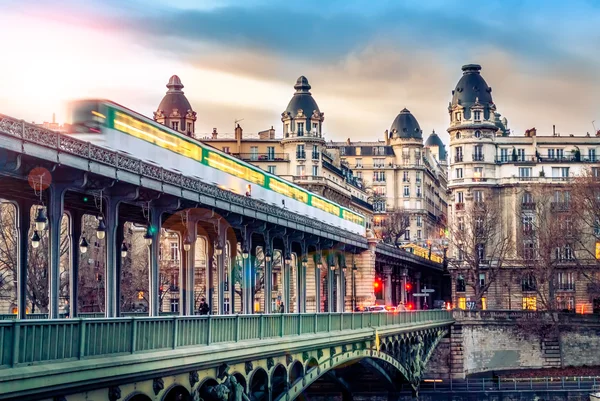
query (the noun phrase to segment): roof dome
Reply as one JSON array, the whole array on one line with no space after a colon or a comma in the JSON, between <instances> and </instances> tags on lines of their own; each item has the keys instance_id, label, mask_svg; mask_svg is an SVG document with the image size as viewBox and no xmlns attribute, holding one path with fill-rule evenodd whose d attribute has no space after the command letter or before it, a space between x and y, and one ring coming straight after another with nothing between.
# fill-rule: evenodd
<instances>
[{"instance_id":1,"label":"roof dome","mask_svg":"<svg viewBox=\"0 0 600 401\"><path fill-rule=\"evenodd\" d=\"M411 138L418 139L422 139L422 131L417 120L405 107L396 117L391 126L390 131L390 137L394 137L394 131L398 132L397 133L398 137L407 139Z\"/></svg>"},{"instance_id":2,"label":"roof dome","mask_svg":"<svg viewBox=\"0 0 600 401\"><path fill-rule=\"evenodd\" d=\"M163 98L158 107L158 110L162 111L167 116L169 116L176 108L180 115L185 116L188 111L192 110L192 107L181 89L184 87L180 79L177 75L173 75L169 80L167 85L168 90L166 94Z\"/></svg>"},{"instance_id":3,"label":"roof dome","mask_svg":"<svg viewBox=\"0 0 600 401\"><path fill-rule=\"evenodd\" d=\"M306 77L300 76L297 80L294 86L296 90L285 111L284 114L289 112L294 118L297 114L299 109L303 110L304 115L312 116L314 112L320 113L319 107L309 91L311 87Z\"/></svg>"},{"instance_id":4,"label":"roof dome","mask_svg":"<svg viewBox=\"0 0 600 401\"><path fill-rule=\"evenodd\" d=\"M447 159L446 158L446 154L445 145L442 141L440 137L433 131L427 139L424 146L429 147L438 147L438 160L442 161Z\"/></svg>"},{"instance_id":5,"label":"roof dome","mask_svg":"<svg viewBox=\"0 0 600 401\"><path fill-rule=\"evenodd\" d=\"M486 82L480 73L481 66L477 64L470 64L462 66L463 75L452 92L452 106L459 105L465 107L465 117L470 119L470 107L479 102L484 108L485 117L488 118L489 114L488 108L493 105L492 94L491 96L492 88L488 86Z\"/></svg>"}]
</instances>

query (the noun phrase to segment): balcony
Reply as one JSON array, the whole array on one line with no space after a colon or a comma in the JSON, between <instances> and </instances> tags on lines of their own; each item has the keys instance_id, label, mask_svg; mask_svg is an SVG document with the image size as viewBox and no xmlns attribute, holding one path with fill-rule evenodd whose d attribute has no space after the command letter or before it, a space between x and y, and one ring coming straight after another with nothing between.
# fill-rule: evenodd
<instances>
[{"instance_id":1,"label":"balcony","mask_svg":"<svg viewBox=\"0 0 600 401\"><path fill-rule=\"evenodd\" d=\"M245 161L289 161L289 155L284 153L242 153L233 155L238 158Z\"/></svg>"},{"instance_id":2,"label":"balcony","mask_svg":"<svg viewBox=\"0 0 600 401\"><path fill-rule=\"evenodd\" d=\"M304 152L296 152L296 159L306 159L306 153Z\"/></svg>"},{"instance_id":3,"label":"balcony","mask_svg":"<svg viewBox=\"0 0 600 401\"><path fill-rule=\"evenodd\" d=\"M570 206L569 202L551 202L551 209L557 211L564 211L569 210Z\"/></svg>"},{"instance_id":4,"label":"balcony","mask_svg":"<svg viewBox=\"0 0 600 401\"><path fill-rule=\"evenodd\" d=\"M312 160L319 160L320 158L320 153L318 152L313 152L312 155Z\"/></svg>"},{"instance_id":5,"label":"balcony","mask_svg":"<svg viewBox=\"0 0 600 401\"><path fill-rule=\"evenodd\" d=\"M463 162L463 157L462 155L458 155L454 157L454 162L458 163L459 162Z\"/></svg>"},{"instance_id":6,"label":"balcony","mask_svg":"<svg viewBox=\"0 0 600 401\"><path fill-rule=\"evenodd\" d=\"M472 160L475 161L484 161L484 155L482 154L473 154L472 156Z\"/></svg>"},{"instance_id":7,"label":"balcony","mask_svg":"<svg viewBox=\"0 0 600 401\"><path fill-rule=\"evenodd\" d=\"M455 208L455 210L464 210L465 208L465 204L462 202L458 203L456 203Z\"/></svg>"},{"instance_id":8,"label":"balcony","mask_svg":"<svg viewBox=\"0 0 600 401\"><path fill-rule=\"evenodd\" d=\"M570 283L566 282L568 283L557 283L557 291L575 291L575 283Z\"/></svg>"},{"instance_id":9,"label":"balcony","mask_svg":"<svg viewBox=\"0 0 600 401\"><path fill-rule=\"evenodd\" d=\"M494 157L497 164L516 163L514 164L523 163L529 164L534 163L574 163L578 162L583 163L593 163L598 161L598 158L594 156L590 157L591 156L585 157L581 156L578 158L573 155L568 157L564 156L545 156L528 154L514 155L503 155Z\"/></svg>"}]
</instances>

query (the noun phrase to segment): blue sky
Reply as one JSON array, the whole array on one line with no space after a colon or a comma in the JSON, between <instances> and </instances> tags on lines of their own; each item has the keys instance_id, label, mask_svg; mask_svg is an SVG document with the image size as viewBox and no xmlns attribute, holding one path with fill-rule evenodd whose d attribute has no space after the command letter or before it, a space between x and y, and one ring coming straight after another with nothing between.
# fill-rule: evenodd
<instances>
[{"instance_id":1,"label":"blue sky","mask_svg":"<svg viewBox=\"0 0 600 401\"><path fill-rule=\"evenodd\" d=\"M210 132L214 126L224 133L232 130L234 120L243 118L243 128L250 133L273 126L280 131L280 115L292 95L294 82L299 75L308 76L313 94L325 116L325 135L332 140L382 138L397 113L405 106L415 114L424 132L444 132L448 124L447 105L464 63L481 63L483 75L493 90L494 101L518 136L533 126L549 134L554 123L560 133L584 134L592 129L591 121L600 117L600 2L590 1L404 1L225 1L194 0L176 1L148 0L29 1L0 0L0 24L12 32L4 54L13 54L9 64L0 64L0 112L31 120L48 120L53 112L62 118L62 104L72 97L105 96L148 115L158 106L170 75L178 74L185 85L184 91L199 115L198 132Z\"/></svg>"}]
</instances>

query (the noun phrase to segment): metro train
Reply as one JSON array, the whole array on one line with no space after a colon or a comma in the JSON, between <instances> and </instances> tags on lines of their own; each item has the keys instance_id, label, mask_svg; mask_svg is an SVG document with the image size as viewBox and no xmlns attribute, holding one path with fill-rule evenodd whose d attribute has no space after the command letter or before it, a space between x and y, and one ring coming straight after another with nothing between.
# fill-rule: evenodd
<instances>
[{"instance_id":1,"label":"metro train","mask_svg":"<svg viewBox=\"0 0 600 401\"><path fill-rule=\"evenodd\" d=\"M184 135L122 106L108 100L82 100L70 103L69 108L72 122L69 134L75 138L90 142L117 152L121 152L165 168L239 194L245 194L262 201L344 230L365 236L365 217L329 200L268 172Z\"/></svg>"}]
</instances>

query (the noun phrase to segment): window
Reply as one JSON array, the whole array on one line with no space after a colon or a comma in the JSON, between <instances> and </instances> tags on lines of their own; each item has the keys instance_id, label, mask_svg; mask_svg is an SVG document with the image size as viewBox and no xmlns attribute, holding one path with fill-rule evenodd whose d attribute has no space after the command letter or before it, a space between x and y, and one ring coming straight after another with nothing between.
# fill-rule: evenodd
<instances>
[{"instance_id":1,"label":"window","mask_svg":"<svg viewBox=\"0 0 600 401\"><path fill-rule=\"evenodd\" d=\"M480 273L479 276L479 284L480 288L484 287L485 286L486 278L486 274L484 273Z\"/></svg>"},{"instance_id":2,"label":"window","mask_svg":"<svg viewBox=\"0 0 600 401\"><path fill-rule=\"evenodd\" d=\"M473 178L477 180L481 178L483 178L483 167L474 167L474 171Z\"/></svg>"},{"instance_id":3,"label":"window","mask_svg":"<svg viewBox=\"0 0 600 401\"><path fill-rule=\"evenodd\" d=\"M356 167L358 168L362 168L362 159L360 158L355 159L356 161Z\"/></svg>"},{"instance_id":4,"label":"window","mask_svg":"<svg viewBox=\"0 0 600 401\"><path fill-rule=\"evenodd\" d=\"M223 147L222 150L223 152L229 154L230 152L230 147Z\"/></svg>"},{"instance_id":5,"label":"window","mask_svg":"<svg viewBox=\"0 0 600 401\"><path fill-rule=\"evenodd\" d=\"M594 162L596 161L596 149L592 148L588 149L588 157L589 161Z\"/></svg>"},{"instance_id":6,"label":"window","mask_svg":"<svg viewBox=\"0 0 600 401\"><path fill-rule=\"evenodd\" d=\"M553 179L564 179L568 177L569 177L569 167L552 167L552 175Z\"/></svg>"},{"instance_id":7,"label":"window","mask_svg":"<svg viewBox=\"0 0 600 401\"><path fill-rule=\"evenodd\" d=\"M269 160L274 160L275 158L275 147L271 146L268 146L267 149L267 156Z\"/></svg>"},{"instance_id":8,"label":"window","mask_svg":"<svg viewBox=\"0 0 600 401\"><path fill-rule=\"evenodd\" d=\"M519 167L519 178L528 178L532 177L532 168L530 167Z\"/></svg>"},{"instance_id":9,"label":"window","mask_svg":"<svg viewBox=\"0 0 600 401\"><path fill-rule=\"evenodd\" d=\"M385 166L385 159L381 158L377 158L373 159L374 168L381 168Z\"/></svg>"},{"instance_id":10,"label":"window","mask_svg":"<svg viewBox=\"0 0 600 401\"><path fill-rule=\"evenodd\" d=\"M376 182L385 182L385 172L383 171L377 171L373 173L373 181Z\"/></svg>"},{"instance_id":11,"label":"window","mask_svg":"<svg viewBox=\"0 0 600 401\"><path fill-rule=\"evenodd\" d=\"M597 178L600 177L600 168L598 167L592 167L591 172L592 172L592 176Z\"/></svg>"},{"instance_id":12,"label":"window","mask_svg":"<svg viewBox=\"0 0 600 401\"><path fill-rule=\"evenodd\" d=\"M416 197L421 198L423 194L422 195L422 190L421 186L417 186L416 189Z\"/></svg>"},{"instance_id":13,"label":"window","mask_svg":"<svg viewBox=\"0 0 600 401\"><path fill-rule=\"evenodd\" d=\"M180 130L179 129L179 122L172 122L172 129L176 131Z\"/></svg>"},{"instance_id":14,"label":"window","mask_svg":"<svg viewBox=\"0 0 600 401\"><path fill-rule=\"evenodd\" d=\"M456 282L456 292L465 292L466 290L466 285L464 277L461 275L459 275Z\"/></svg>"},{"instance_id":15,"label":"window","mask_svg":"<svg viewBox=\"0 0 600 401\"><path fill-rule=\"evenodd\" d=\"M455 121L460 122L461 120L461 112L455 112Z\"/></svg>"},{"instance_id":16,"label":"window","mask_svg":"<svg viewBox=\"0 0 600 401\"><path fill-rule=\"evenodd\" d=\"M305 159L305 148L303 144L301 145L297 145L297 149L296 156L297 159Z\"/></svg>"},{"instance_id":17,"label":"window","mask_svg":"<svg viewBox=\"0 0 600 401\"><path fill-rule=\"evenodd\" d=\"M422 237L422 230L418 229L420 230L417 230L417 239L421 239Z\"/></svg>"},{"instance_id":18,"label":"window","mask_svg":"<svg viewBox=\"0 0 600 401\"><path fill-rule=\"evenodd\" d=\"M530 273L523 276L522 281L522 291L525 292L532 292L537 290L536 282L535 277L533 274Z\"/></svg>"},{"instance_id":19,"label":"window","mask_svg":"<svg viewBox=\"0 0 600 401\"><path fill-rule=\"evenodd\" d=\"M225 315L230 313L230 305L229 298L227 297L225 298L224 299L224 303L223 305Z\"/></svg>"},{"instance_id":20,"label":"window","mask_svg":"<svg viewBox=\"0 0 600 401\"><path fill-rule=\"evenodd\" d=\"M274 165L269 165L268 167L267 165L267 170L270 174L274 174L275 176L276 172L276 166Z\"/></svg>"},{"instance_id":21,"label":"window","mask_svg":"<svg viewBox=\"0 0 600 401\"><path fill-rule=\"evenodd\" d=\"M177 298L171 298L170 301L170 311L173 312L179 312L179 299Z\"/></svg>"},{"instance_id":22,"label":"window","mask_svg":"<svg viewBox=\"0 0 600 401\"><path fill-rule=\"evenodd\" d=\"M170 259L175 261L179 260L179 244L176 242L171 242L170 245Z\"/></svg>"},{"instance_id":23,"label":"window","mask_svg":"<svg viewBox=\"0 0 600 401\"><path fill-rule=\"evenodd\" d=\"M405 184L403 193L404 197L410 197L410 188L407 184L406 186Z\"/></svg>"},{"instance_id":24,"label":"window","mask_svg":"<svg viewBox=\"0 0 600 401\"><path fill-rule=\"evenodd\" d=\"M404 234L404 240L409 241L410 239L410 231L411 230L407 229Z\"/></svg>"},{"instance_id":25,"label":"window","mask_svg":"<svg viewBox=\"0 0 600 401\"><path fill-rule=\"evenodd\" d=\"M460 191L456 193L456 202L459 203L464 203L464 193L461 191Z\"/></svg>"},{"instance_id":26,"label":"window","mask_svg":"<svg viewBox=\"0 0 600 401\"><path fill-rule=\"evenodd\" d=\"M476 110L475 112L474 110L474 120L477 121L481 121L481 112L480 110ZM480 135L480 131L476 131L476 132L476 137L480 137L477 135L478 132Z\"/></svg>"},{"instance_id":27,"label":"window","mask_svg":"<svg viewBox=\"0 0 600 401\"><path fill-rule=\"evenodd\" d=\"M374 211L377 212L384 212L386 209L386 201L384 200L378 200L374 202Z\"/></svg>"},{"instance_id":28,"label":"window","mask_svg":"<svg viewBox=\"0 0 600 401\"><path fill-rule=\"evenodd\" d=\"M256 161L254 160L258 160L258 147L256 146L252 146L250 149L251 156L251 160Z\"/></svg>"},{"instance_id":29,"label":"window","mask_svg":"<svg viewBox=\"0 0 600 401\"><path fill-rule=\"evenodd\" d=\"M483 264L486 259L485 256L485 245L483 244L478 244L476 248L477 256L477 257L481 264L482 262Z\"/></svg>"},{"instance_id":30,"label":"window","mask_svg":"<svg viewBox=\"0 0 600 401\"><path fill-rule=\"evenodd\" d=\"M415 204L416 204L415 208L417 209L421 209L421 202L420 200L416 200ZM406 201L404 202L408 202L410 201Z\"/></svg>"},{"instance_id":31,"label":"window","mask_svg":"<svg viewBox=\"0 0 600 401\"><path fill-rule=\"evenodd\" d=\"M312 130L313 134L318 135L318 123L314 123L313 121L312 126Z\"/></svg>"},{"instance_id":32,"label":"window","mask_svg":"<svg viewBox=\"0 0 600 401\"><path fill-rule=\"evenodd\" d=\"M482 145L476 145L475 147L474 145L473 161L482 161L484 160L483 149Z\"/></svg>"},{"instance_id":33,"label":"window","mask_svg":"<svg viewBox=\"0 0 600 401\"><path fill-rule=\"evenodd\" d=\"M404 200L403 203L403 208L406 209L410 209L410 201L408 200Z\"/></svg>"},{"instance_id":34,"label":"window","mask_svg":"<svg viewBox=\"0 0 600 401\"><path fill-rule=\"evenodd\" d=\"M358 145L355 149L356 155L359 156L361 155L361 150L363 149L359 146Z\"/></svg>"},{"instance_id":35,"label":"window","mask_svg":"<svg viewBox=\"0 0 600 401\"><path fill-rule=\"evenodd\" d=\"M458 300L458 308L464 310L466 309L466 298L464 297L459 297Z\"/></svg>"},{"instance_id":36,"label":"window","mask_svg":"<svg viewBox=\"0 0 600 401\"><path fill-rule=\"evenodd\" d=\"M421 151L419 149L415 149L415 164L417 165L421 165Z\"/></svg>"},{"instance_id":37,"label":"window","mask_svg":"<svg viewBox=\"0 0 600 401\"><path fill-rule=\"evenodd\" d=\"M305 166L303 165L300 165L296 166L296 175L302 177L304 177L306 175Z\"/></svg>"},{"instance_id":38,"label":"window","mask_svg":"<svg viewBox=\"0 0 600 401\"><path fill-rule=\"evenodd\" d=\"M416 182L419 183L421 182L421 173L422 172L418 171L416 173Z\"/></svg>"},{"instance_id":39,"label":"window","mask_svg":"<svg viewBox=\"0 0 600 401\"><path fill-rule=\"evenodd\" d=\"M457 220L457 225L458 231L464 231L464 219L461 215Z\"/></svg>"},{"instance_id":40,"label":"window","mask_svg":"<svg viewBox=\"0 0 600 401\"><path fill-rule=\"evenodd\" d=\"M463 161L463 157L462 146L461 148L460 146L455 148L455 162L461 162Z\"/></svg>"},{"instance_id":41,"label":"window","mask_svg":"<svg viewBox=\"0 0 600 401\"><path fill-rule=\"evenodd\" d=\"M484 201L484 192L481 190L474 190L473 193L473 199L475 203L483 203Z\"/></svg>"},{"instance_id":42,"label":"window","mask_svg":"<svg viewBox=\"0 0 600 401\"><path fill-rule=\"evenodd\" d=\"M304 123L300 122L298 123L297 124L297 135L299 136L303 136L304 134Z\"/></svg>"},{"instance_id":43,"label":"window","mask_svg":"<svg viewBox=\"0 0 600 401\"><path fill-rule=\"evenodd\" d=\"M358 171L357 173L356 171L356 175L357 179L362 180L362 171Z\"/></svg>"},{"instance_id":44,"label":"window","mask_svg":"<svg viewBox=\"0 0 600 401\"><path fill-rule=\"evenodd\" d=\"M384 186L376 186L374 190L376 195L381 196L385 196L386 194L386 187Z\"/></svg>"},{"instance_id":45,"label":"window","mask_svg":"<svg viewBox=\"0 0 600 401\"><path fill-rule=\"evenodd\" d=\"M179 289L179 273L177 272L171 274L171 282L170 282L172 291L173 290L176 291Z\"/></svg>"},{"instance_id":46,"label":"window","mask_svg":"<svg viewBox=\"0 0 600 401\"><path fill-rule=\"evenodd\" d=\"M318 176L319 174L318 170L318 166L312 166L312 175L314 176Z\"/></svg>"},{"instance_id":47,"label":"window","mask_svg":"<svg viewBox=\"0 0 600 401\"><path fill-rule=\"evenodd\" d=\"M565 296L564 295L562 296L558 296L557 299L557 306L559 310L574 310L575 303L574 302L574 297L569 295Z\"/></svg>"},{"instance_id":48,"label":"window","mask_svg":"<svg viewBox=\"0 0 600 401\"><path fill-rule=\"evenodd\" d=\"M506 148L501 148L500 151L500 161L504 163L507 162L508 162L509 157L508 156L508 149Z\"/></svg>"},{"instance_id":49,"label":"window","mask_svg":"<svg viewBox=\"0 0 600 401\"><path fill-rule=\"evenodd\" d=\"M534 203L533 195L529 192L525 192L522 197L522 204L530 204Z\"/></svg>"},{"instance_id":50,"label":"window","mask_svg":"<svg viewBox=\"0 0 600 401\"><path fill-rule=\"evenodd\" d=\"M461 138L461 134L462 133L458 132L456 134L456 139L460 139Z\"/></svg>"},{"instance_id":51,"label":"window","mask_svg":"<svg viewBox=\"0 0 600 401\"><path fill-rule=\"evenodd\" d=\"M464 178L463 177L463 169L461 168L456 168L455 171L455 178L460 179Z\"/></svg>"},{"instance_id":52,"label":"window","mask_svg":"<svg viewBox=\"0 0 600 401\"><path fill-rule=\"evenodd\" d=\"M409 171L403 171L403 182L410 182L409 173L410 175Z\"/></svg>"},{"instance_id":53,"label":"window","mask_svg":"<svg viewBox=\"0 0 600 401\"><path fill-rule=\"evenodd\" d=\"M556 157L559 159L563 159L564 157L564 150L562 149L556 149Z\"/></svg>"},{"instance_id":54,"label":"window","mask_svg":"<svg viewBox=\"0 0 600 401\"><path fill-rule=\"evenodd\" d=\"M422 227L422 216L417 216L416 219L416 223L417 227Z\"/></svg>"},{"instance_id":55,"label":"window","mask_svg":"<svg viewBox=\"0 0 600 401\"><path fill-rule=\"evenodd\" d=\"M537 310L537 296L534 295L530 296L522 297L522 309L525 310L533 310L533 311Z\"/></svg>"},{"instance_id":56,"label":"window","mask_svg":"<svg viewBox=\"0 0 600 401\"><path fill-rule=\"evenodd\" d=\"M517 156L518 156L517 160L523 162L521 161L525 161L525 149L521 148L519 149L517 149Z\"/></svg>"},{"instance_id":57,"label":"window","mask_svg":"<svg viewBox=\"0 0 600 401\"><path fill-rule=\"evenodd\" d=\"M533 221L534 220L533 215L526 215L522 216L522 232L525 234L530 234L532 233L534 228Z\"/></svg>"},{"instance_id":58,"label":"window","mask_svg":"<svg viewBox=\"0 0 600 401\"><path fill-rule=\"evenodd\" d=\"M192 124L193 123L189 122L187 124L187 133L190 134L192 133Z\"/></svg>"},{"instance_id":59,"label":"window","mask_svg":"<svg viewBox=\"0 0 600 401\"><path fill-rule=\"evenodd\" d=\"M314 160L318 160L320 155L319 154L319 146L317 145L313 145L312 154L312 159Z\"/></svg>"},{"instance_id":60,"label":"window","mask_svg":"<svg viewBox=\"0 0 600 401\"><path fill-rule=\"evenodd\" d=\"M560 272L558 273L557 274L557 289L560 290L574 290L574 274L571 272Z\"/></svg>"}]
</instances>

